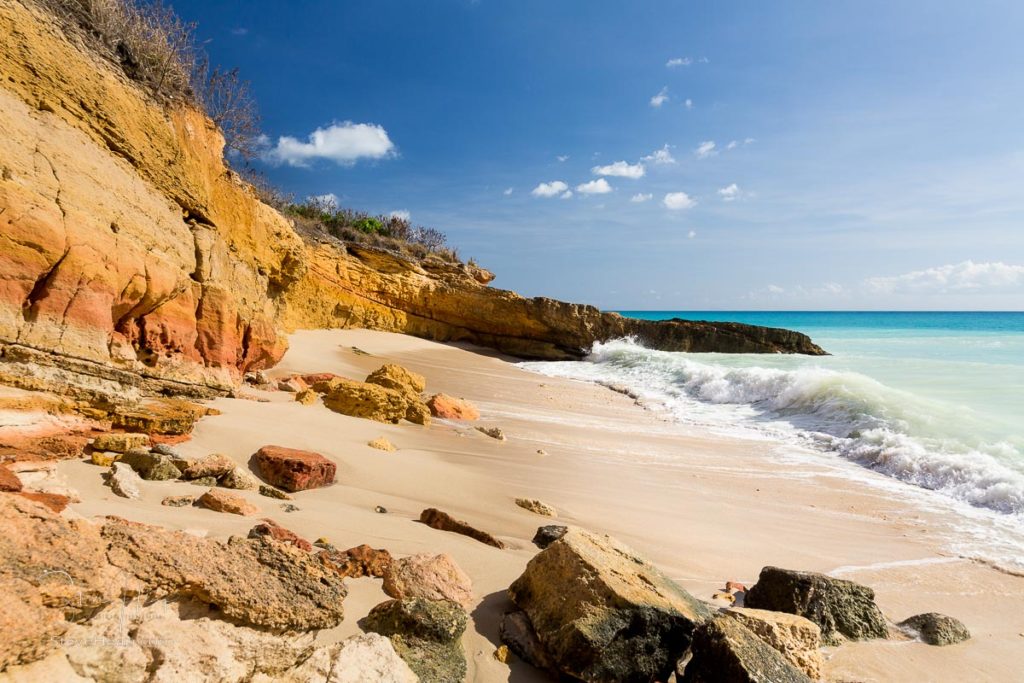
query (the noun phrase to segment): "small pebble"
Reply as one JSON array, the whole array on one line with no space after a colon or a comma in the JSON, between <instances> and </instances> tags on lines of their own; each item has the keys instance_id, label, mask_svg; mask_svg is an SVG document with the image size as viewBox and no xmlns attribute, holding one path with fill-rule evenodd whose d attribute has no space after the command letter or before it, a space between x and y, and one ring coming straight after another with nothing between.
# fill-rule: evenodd
<instances>
[{"instance_id":1,"label":"small pebble","mask_svg":"<svg viewBox=\"0 0 1024 683\"><path fill-rule=\"evenodd\" d=\"M382 506L378 505L374 509L376 513L385 514L388 512L386 508Z\"/></svg>"}]
</instances>

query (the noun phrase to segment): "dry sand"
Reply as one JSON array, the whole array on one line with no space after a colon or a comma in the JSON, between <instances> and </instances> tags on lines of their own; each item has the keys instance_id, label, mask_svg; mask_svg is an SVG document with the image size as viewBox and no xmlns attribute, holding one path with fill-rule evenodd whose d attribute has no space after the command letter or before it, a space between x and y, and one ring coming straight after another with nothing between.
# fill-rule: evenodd
<instances>
[{"instance_id":1,"label":"dry sand","mask_svg":"<svg viewBox=\"0 0 1024 683\"><path fill-rule=\"evenodd\" d=\"M450 552L473 579L478 602L464 640L472 681L544 681L523 663L501 664L493 658L506 589L537 550L530 542L537 526L553 521L518 508L514 497L537 497L559 509L557 520L614 535L638 549L699 598L708 599L730 579L752 585L764 564L834 573L873 586L885 615L896 621L929 610L961 618L975 636L969 642L941 649L910 641L866 642L826 650L827 679L857 681L1024 681L1024 579L957 556L948 550L944 534L954 520L916 508L900 496L838 476L831 467L779 456L779 445L706 434L669 422L607 388L532 374L489 352L442 345L400 335L357 330L299 332L292 336L290 351L271 375L328 371L360 379L385 362L397 362L427 377L429 393L440 391L467 398L481 409L482 419L472 425L438 421L426 428L408 423L389 425L338 415L320 405L304 407L283 392L260 392L265 402L224 398L213 403L223 415L204 419L180 451L195 456L221 451L243 465L260 446L272 444L318 451L339 464L337 485L294 495L299 511L284 513L280 501L246 493L264 514L311 540L323 536L342 549L364 543L400 554ZM101 485L100 469L85 462L64 462L60 468L84 498L72 508L85 516L112 514L221 538L247 532L254 520L200 509L161 507L163 496L203 491L182 482L143 482L142 501L121 500ZM498 550L461 536L431 529L415 521L425 507L438 507L507 541L510 549ZM339 638L358 632L357 620L385 597L376 579L351 580L345 623L322 638ZM501 426L509 440L500 443L472 429L474 425ZM399 450L388 454L365 445L378 436L386 436ZM386 506L388 514L374 513L376 505Z\"/></svg>"}]
</instances>

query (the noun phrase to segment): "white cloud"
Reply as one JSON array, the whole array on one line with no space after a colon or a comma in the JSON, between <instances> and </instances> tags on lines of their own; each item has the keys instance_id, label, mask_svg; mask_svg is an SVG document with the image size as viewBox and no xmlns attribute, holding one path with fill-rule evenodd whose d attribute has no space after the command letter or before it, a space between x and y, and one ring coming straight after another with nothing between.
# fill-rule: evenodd
<instances>
[{"instance_id":1,"label":"white cloud","mask_svg":"<svg viewBox=\"0 0 1024 683\"><path fill-rule=\"evenodd\" d=\"M692 110L694 106L693 100L689 98L687 98L684 102L685 109Z\"/></svg>"},{"instance_id":2,"label":"white cloud","mask_svg":"<svg viewBox=\"0 0 1024 683\"><path fill-rule=\"evenodd\" d=\"M668 92L668 87L664 86L655 96L651 97L650 102L650 106L657 108L661 107L669 99Z\"/></svg>"},{"instance_id":3,"label":"white cloud","mask_svg":"<svg viewBox=\"0 0 1024 683\"><path fill-rule=\"evenodd\" d=\"M726 145L726 149L729 150L735 149L738 145L738 143L736 140L732 140Z\"/></svg>"},{"instance_id":4,"label":"white cloud","mask_svg":"<svg viewBox=\"0 0 1024 683\"><path fill-rule=\"evenodd\" d=\"M610 193L613 189L606 180L605 178L598 178L598 179L581 184L576 187L576 191L586 195L597 194L603 194Z\"/></svg>"},{"instance_id":5,"label":"white cloud","mask_svg":"<svg viewBox=\"0 0 1024 683\"><path fill-rule=\"evenodd\" d=\"M876 293L922 293L973 292L985 290L1024 287L1024 265L1014 265L1001 262L983 262L979 263L969 260L955 264L951 264L910 272L895 276L870 278L864 281L869 290Z\"/></svg>"},{"instance_id":6,"label":"white cloud","mask_svg":"<svg viewBox=\"0 0 1024 683\"><path fill-rule=\"evenodd\" d=\"M694 153L700 159L706 158L717 155L716 144L714 141L702 141L695 150Z\"/></svg>"},{"instance_id":7,"label":"white cloud","mask_svg":"<svg viewBox=\"0 0 1024 683\"><path fill-rule=\"evenodd\" d=\"M332 210L337 208L339 204L339 198L333 193L326 193L319 195L311 195L309 199L328 210Z\"/></svg>"},{"instance_id":8,"label":"white cloud","mask_svg":"<svg viewBox=\"0 0 1024 683\"><path fill-rule=\"evenodd\" d=\"M390 217L400 219L405 221L409 221L411 217L410 211L406 210L395 210L390 213Z\"/></svg>"},{"instance_id":9,"label":"white cloud","mask_svg":"<svg viewBox=\"0 0 1024 683\"><path fill-rule=\"evenodd\" d=\"M696 205L696 201L689 196L686 192L672 192L665 195L663 199L663 205L670 210L678 210L689 209Z\"/></svg>"},{"instance_id":10,"label":"white cloud","mask_svg":"<svg viewBox=\"0 0 1024 683\"><path fill-rule=\"evenodd\" d=\"M754 143L756 140L752 137L748 137L744 139L744 145L748 145Z\"/></svg>"},{"instance_id":11,"label":"white cloud","mask_svg":"<svg viewBox=\"0 0 1024 683\"><path fill-rule=\"evenodd\" d=\"M595 166L591 170L594 175L603 176L622 177L636 179L643 177L645 174L645 167L642 163L630 164L625 161L617 161L609 165L601 166Z\"/></svg>"},{"instance_id":12,"label":"white cloud","mask_svg":"<svg viewBox=\"0 0 1024 683\"><path fill-rule=\"evenodd\" d=\"M317 129L304 141L288 136L278 138L277 144L264 153L264 158L271 163L302 167L317 159L326 159L343 166L350 166L360 159L379 159L394 155L395 147L384 128L378 125L346 121Z\"/></svg>"},{"instance_id":13,"label":"white cloud","mask_svg":"<svg viewBox=\"0 0 1024 683\"><path fill-rule=\"evenodd\" d=\"M665 67L672 68L682 66L688 66L692 64L693 60L688 57L682 57L680 58L675 58L669 59L666 63Z\"/></svg>"},{"instance_id":14,"label":"white cloud","mask_svg":"<svg viewBox=\"0 0 1024 683\"><path fill-rule=\"evenodd\" d=\"M564 200L572 198L573 194L572 190L567 190L561 194L559 198Z\"/></svg>"},{"instance_id":15,"label":"white cloud","mask_svg":"<svg viewBox=\"0 0 1024 683\"><path fill-rule=\"evenodd\" d=\"M512 187L507 187L503 192L504 196L509 196L513 194L514 190Z\"/></svg>"},{"instance_id":16,"label":"white cloud","mask_svg":"<svg viewBox=\"0 0 1024 683\"><path fill-rule=\"evenodd\" d=\"M739 186L735 183L731 184L718 190L718 194L723 200L728 202L733 201L739 197L741 193Z\"/></svg>"},{"instance_id":17,"label":"white cloud","mask_svg":"<svg viewBox=\"0 0 1024 683\"><path fill-rule=\"evenodd\" d=\"M665 144L661 149L657 150L642 158L643 161L651 162L658 165L671 164L675 164L676 160L671 154L669 145Z\"/></svg>"},{"instance_id":18,"label":"white cloud","mask_svg":"<svg viewBox=\"0 0 1024 683\"><path fill-rule=\"evenodd\" d=\"M556 196L564 192L568 189L568 185L564 182L559 180L548 182L543 182L537 185L531 192L532 196L548 198Z\"/></svg>"},{"instance_id":19,"label":"white cloud","mask_svg":"<svg viewBox=\"0 0 1024 683\"><path fill-rule=\"evenodd\" d=\"M653 193L638 193L633 195L630 199L631 202L636 203L640 203L650 201L653 197Z\"/></svg>"},{"instance_id":20,"label":"white cloud","mask_svg":"<svg viewBox=\"0 0 1024 683\"><path fill-rule=\"evenodd\" d=\"M696 231L692 230L690 230L686 236L690 239L694 239L697 235Z\"/></svg>"},{"instance_id":21,"label":"white cloud","mask_svg":"<svg viewBox=\"0 0 1024 683\"><path fill-rule=\"evenodd\" d=\"M561 162L565 162L566 161L570 158L569 155L560 155L556 156L557 161Z\"/></svg>"}]
</instances>

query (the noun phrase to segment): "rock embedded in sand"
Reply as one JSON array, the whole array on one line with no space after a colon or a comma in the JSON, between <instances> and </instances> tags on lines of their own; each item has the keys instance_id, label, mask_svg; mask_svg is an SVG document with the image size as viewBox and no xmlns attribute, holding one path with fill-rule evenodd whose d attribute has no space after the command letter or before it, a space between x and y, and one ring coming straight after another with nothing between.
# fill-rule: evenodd
<instances>
[{"instance_id":1,"label":"rock embedded in sand","mask_svg":"<svg viewBox=\"0 0 1024 683\"><path fill-rule=\"evenodd\" d=\"M449 554L445 553L431 556L425 552L396 560L390 563L383 575L383 590L390 597L400 599L415 597L436 600L445 599L456 603L467 609L473 604L472 581Z\"/></svg>"},{"instance_id":2,"label":"rock embedded in sand","mask_svg":"<svg viewBox=\"0 0 1024 683\"><path fill-rule=\"evenodd\" d=\"M694 630L712 616L709 608L665 576L651 563L617 540L574 527L530 560L524 572L508 589L513 603L524 612L553 666L561 673L587 681L647 682L666 679L689 646Z\"/></svg>"},{"instance_id":3,"label":"rock embedded in sand","mask_svg":"<svg viewBox=\"0 0 1024 683\"><path fill-rule=\"evenodd\" d=\"M419 521L433 528L464 535L491 546L501 549L505 549L505 544L488 533L473 527L463 521L455 519L447 513L434 508L429 508L422 511Z\"/></svg>"},{"instance_id":4,"label":"rock embedded in sand","mask_svg":"<svg viewBox=\"0 0 1024 683\"><path fill-rule=\"evenodd\" d=\"M167 480L179 478L182 473L172 462L168 456L152 453L144 449L134 449L122 455L119 461L129 466L139 474L144 480Z\"/></svg>"},{"instance_id":5,"label":"rock embedded in sand","mask_svg":"<svg viewBox=\"0 0 1024 683\"><path fill-rule=\"evenodd\" d=\"M536 514L544 516L553 517L557 517L557 512L555 508L539 500L535 499L517 498L514 503L520 507Z\"/></svg>"},{"instance_id":6,"label":"rock embedded in sand","mask_svg":"<svg viewBox=\"0 0 1024 683\"><path fill-rule=\"evenodd\" d=\"M444 419L470 420L476 420L480 418L480 414L477 408L464 399L454 397L441 392L430 397L426 403L432 416Z\"/></svg>"},{"instance_id":7,"label":"rock embedded in sand","mask_svg":"<svg viewBox=\"0 0 1024 683\"><path fill-rule=\"evenodd\" d=\"M194 496L186 495L180 495L178 496L170 496L166 497L161 501L161 505L172 507L185 507L194 505L196 499Z\"/></svg>"},{"instance_id":8,"label":"rock embedded in sand","mask_svg":"<svg viewBox=\"0 0 1024 683\"><path fill-rule=\"evenodd\" d=\"M326 551L318 555L319 559L331 565L340 575L350 578L372 577L377 578L383 578L386 574L393 561L391 554L385 549L375 549L365 544L341 551L335 549Z\"/></svg>"},{"instance_id":9,"label":"rock embedded in sand","mask_svg":"<svg viewBox=\"0 0 1024 683\"><path fill-rule=\"evenodd\" d=\"M311 389L307 389L299 391L295 395L295 401L307 406L313 405L317 402L319 394Z\"/></svg>"},{"instance_id":10,"label":"rock embedded in sand","mask_svg":"<svg viewBox=\"0 0 1024 683\"><path fill-rule=\"evenodd\" d=\"M260 509L240 496L220 489L212 488L196 500L197 505L214 511L246 516L259 515Z\"/></svg>"},{"instance_id":11,"label":"rock embedded in sand","mask_svg":"<svg viewBox=\"0 0 1024 683\"><path fill-rule=\"evenodd\" d=\"M885 618L874 601L874 591L868 587L846 580L833 578L823 574L783 569L769 566L762 569L757 583L746 592L744 603L746 607L791 613L808 618L821 628L823 642L827 645L839 645L844 639L859 640L888 637L888 628Z\"/></svg>"},{"instance_id":12,"label":"rock embedded in sand","mask_svg":"<svg viewBox=\"0 0 1024 683\"><path fill-rule=\"evenodd\" d=\"M235 465L232 470L219 479L219 483L221 487L238 490L256 490L260 484L249 472L240 466Z\"/></svg>"},{"instance_id":13,"label":"rock embedded in sand","mask_svg":"<svg viewBox=\"0 0 1024 683\"><path fill-rule=\"evenodd\" d=\"M108 433L96 437L91 445L94 450L105 451L111 451L119 453L126 453L131 450L137 448L148 448L150 444L150 438L148 434L142 433Z\"/></svg>"},{"instance_id":14,"label":"rock embedded in sand","mask_svg":"<svg viewBox=\"0 0 1024 683\"><path fill-rule=\"evenodd\" d=\"M965 641L971 638L971 634L964 624L957 619L938 613L925 613L913 616L899 623L898 626L912 635L920 637L922 641L930 645L941 646L949 645Z\"/></svg>"},{"instance_id":15,"label":"rock embedded in sand","mask_svg":"<svg viewBox=\"0 0 1024 683\"><path fill-rule=\"evenodd\" d=\"M114 462L108 476L108 482L112 491L117 495L126 498L133 499L137 499L142 495L139 487L141 479L135 471L129 465L119 462Z\"/></svg>"},{"instance_id":16,"label":"rock embedded in sand","mask_svg":"<svg viewBox=\"0 0 1024 683\"><path fill-rule=\"evenodd\" d=\"M451 683L464 680L467 670L465 656L460 639L468 623L468 615L455 603L445 600L431 600L420 598L409 598L402 600L391 600L375 606L360 623L364 629L389 637L396 651L415 673L422 683Z\"/></svg>"},{"instance_id":17,"label":"rock embedded in sand","mask_svg":"<svg viewBox=\"0 0 1024 683\"><path fill-rule=\"evenodd\" d=\"M260 495L267 497L284 500L290 500L293 498L286 493L274 487L264 484L260 484L258 490Z\"/></svg>"},{"instance_id":18,"label":"rock embedded in sand","mask_svg":"<svg viewBox=\"0 0 1024 683\"><path fill-rule=\"evenodd\" d=\"M692 637L691 656L680 679L681 683L715 683L727 681L731 683L811 683L812 679L793 665L781 654L762 640L738 620L724 615L698 626Z\"/></svg>"},{"instance_id":19,"label":"rock embedded in sand","mask_svg":"<svg viewBox=\"0 0 1024 683\"><path fill-rule=\"evenodd\" d=\"M397 450L395 446L391 444L389 440L384 437L380 437L371 441L366 444L370 447L387 452L393 452Z\"/></svg>"},{"instance_id":20,"label":"rock embedded in sand","mask_svg":"<svg viewBox=\"0 0 1024 683\"><path fill-rule=\"evenodd\" d=\"M327 486L335 482L337 466L319 453L271 445L262 447L251 457L256 470L264 480L276 487L292 492Z\"/></svg>"},{"instance_id":21,"label":"rock embedded in sand","mask_svg":"<svg viewBox=\"0 0 1024 683\"><path fill-rule=\"evenodd\" d=\"M331 381L331 388L324 398L324 405L329 409L344 415L395 424L405 419L416 424L429 424L430 414L428 409L419 398L400 391L383 387L379 385L339 378Z\"/></svg>"},{"instance_id":22,"label":"rock embedded in sand","mask_svg":"<svg viewBox=\"0 0 1024 683\"><path fill-rule=\"evenodd\" d=\"M386 364L366 377L364 382L399 391L417 398L425 390L426 380L422 375L412 372L397 364Z\"/></svg>"},{"instance_id":23,"label":"rock embedded in sand","mask_svg":"<svg viewBox=\"0 0 1024 683\"><path fill-rule=\"evenodd\" d=\"M299 376L292 376L278 381L277 386L278 390L291 393L297 393L306 390L308 387L307 383Z\"/></svg>"},{"instance_id":24,"label":"rock embedded in sand","mask_svg":"<svg viewBox=\"0 0 1024 683\"><path fill-rule=\"evenodd\" d=\"M22 490L22 482L6 465L0 464L0 491L5 492L17 492Z\"/></svg>"},{"instance_id":25,"label":"rock embedded in sand","mask_svg":"<svg viewBox=\"0 0 1024 683\"><path fill-rule=\"evenodd\" d=\"M479 426L475 428L480 432L498 441L505 441L506 437L502 429L498 427L490 427L490 428Z\"/></svg>"},{"instance_id":26,"label":"rock embedded in sand","mask_svg":"<svg viewBox=\"0 0 1024 683\"><path fill-rule=\"evenodd\" d=\"M216 478L212 476L207 476L192 480L191 479L188 483L195 486L206 487L208 488L217 486L218 482Z\"/></svg>"},{"instance_id":27,"label":"rock embedded in sand","mask_svg":"<svg viewBox=\"0 0 1024 683\"><path fill-rule=\"evenodd\" d=\"M500 640L517 656L525 662L541 670L553 672L556 676L560 675L537 636L526 613L521 610L514 610L503 615L499 629Z\"/></svg>"},{"instance_id":28,"label":"rock embedded in sand","mask_svg":"<svg viewBox=\"0 0 1024 683\"><path fill-rule=\"evenodd\" d=\"M109 451L102 451L94 450L90 456L90 461L94 464L103 467L110 467L115 462L120 459L122 454Z\"/></svg>"},{"instance_id":29,"label":"rock embedded in sand","mask_svg":"<svg viewBox=\"0 0 1024 683\"><path fill-rule=\"evenodd\" d=\"M822 645L820 628L808 619L792 614L750 608L732 607L722 611L725 615L738 620L764 642L779 652L792 664L813 680L821 679L822 656L820 650Z\"/></svg>"},{"instance_id":30,"label":"rock embedded in sand","mask_svg":"<svg viewBox=\"0 0 1024 683\"><path fill-rule=\"evenodd\" d=\"M217 410L176 398L155 398L147 400L137 407L129 408L116 408L111 417L113 427L130 431L151 434L178 436L191 433L197 421L206 415L219 414Z\"/></svg>"},{"instance_id":31,"label":"rock embedded in sand","mask_svg":"<svg viewBox=\"0 0 1024 683\"><path fill-rule=\"evenodd\" d=\"M236 463L232 459L226 455L218 453L213 453L194 461L182 471L182 478L190 480L210 477L219 478L229 473L236 467Z\"/></svg>"},{"instance_id":32,"label":"rock embedded in sand","mask_svg":"<svg viewBox=\"0 0 1024 683\"><path fill-rule=\"evenodd\" d=\"M562 538L568 532L568 527L563 525L545 525L538 528L531 542L541 549L545 549L552 543Z\"/></svg>"},{"instance_id":33,"label":"rock embedded in sand","mask_svg":"<svg viewBox=\"0 0 1024 683\"><path fill-rule=\"evenodd\" d=\"M346 591L342 578L322 565L313 555L286 544L264 538L252 539L233 537L224 542L112 518L101 530L108 547L106 554L110 563L131 573L155 595L175 599L194 598L215 606L228 618L243 624L270 629L309 630L336 627L343 619L342 604Z\"/></svg>"},{"instance_id":34,"label":"rock embedded in sand","mask_svg":"<svg viewBox=\"0 0 1024 683\"><path fill-rule=\"evenodd\" d=\"M312 552L313 546L311 543L292 531L278 524L270 519L264 519L247 533L249 538L267 537L279 542L286 543L306 552Z\"/></svg>"}]
</instances>

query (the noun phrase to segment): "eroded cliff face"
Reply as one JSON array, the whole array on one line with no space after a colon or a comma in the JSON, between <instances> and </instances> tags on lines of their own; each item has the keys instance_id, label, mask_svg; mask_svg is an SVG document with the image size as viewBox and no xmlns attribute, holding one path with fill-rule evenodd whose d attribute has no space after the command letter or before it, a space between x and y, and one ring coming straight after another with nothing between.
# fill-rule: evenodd
<instances>
[{"instance_id":1,"label":"eroded cliff face","mask_svg":"<svg viewBox=\"0 0 1024 683\"><path fill-rule=\"evenodd\" d=\"M472 269L429 259L415 263L385 252L299 236L290 221L263 203L223 162L223 139L210 121L192 108L159 106L116 69L81 46L27 0L0 1L0 357L0 380L32 388L119 395L162 393L203 395L230 390L244 372L272 366L286 350L284 332L308 327L366 327L447 340L470 341L529 358L575 358L594 341L632 333L661 349L820 353L804 335L745 326L631 321L584 306L524 297L485 286L486 279Z\"/></svg>"}]
</instances>

